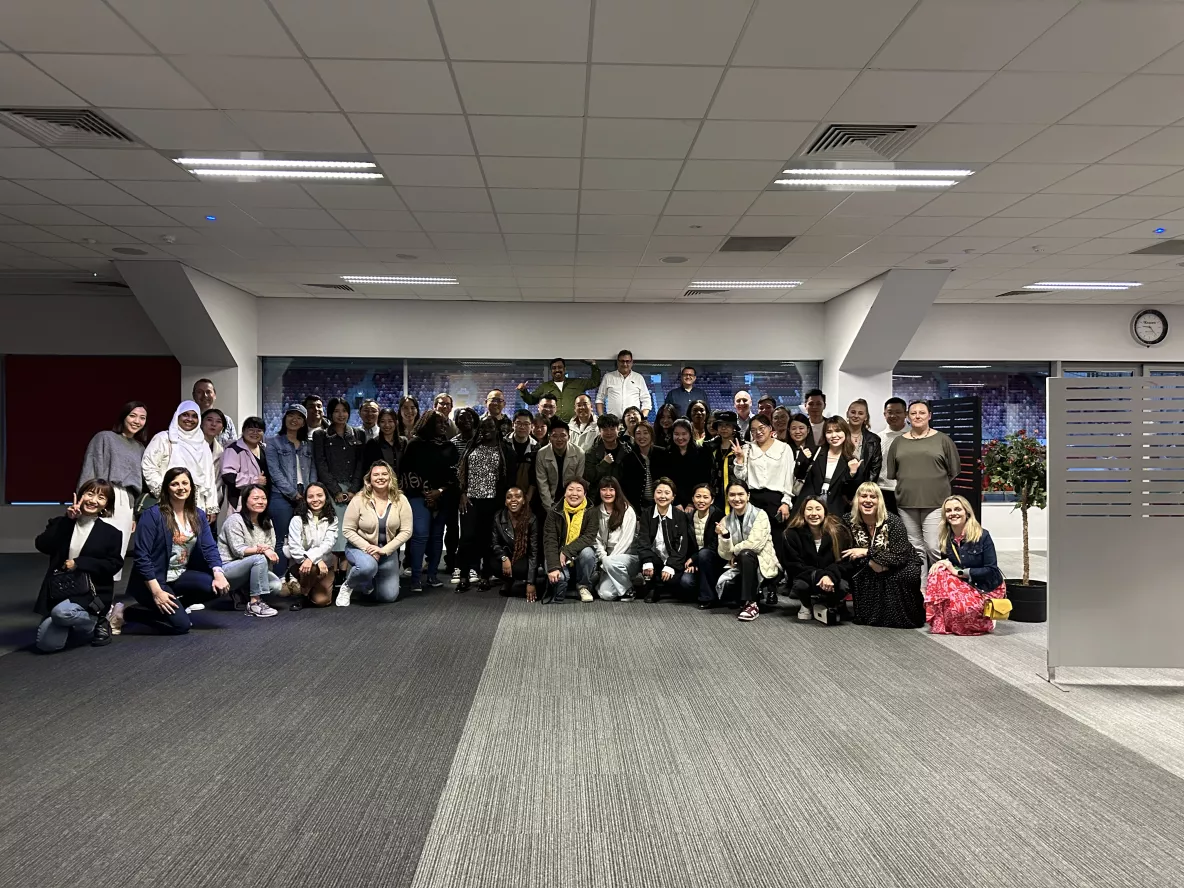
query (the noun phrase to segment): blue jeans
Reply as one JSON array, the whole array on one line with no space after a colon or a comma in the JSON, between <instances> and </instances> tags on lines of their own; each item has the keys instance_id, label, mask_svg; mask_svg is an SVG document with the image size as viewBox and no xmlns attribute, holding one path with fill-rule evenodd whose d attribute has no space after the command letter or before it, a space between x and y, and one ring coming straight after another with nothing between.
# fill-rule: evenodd
<instances>
[{"instance_id":1,"label":"blue jeans","mask_svg":"<svg viewBox=\"0 0 1184 888\"><path fill-rule=\"evenodd\" d=\"M36 639L36 647L43 652L61 651L72 637L76 643L90 641L98 618L79 605L69 600L63 600L56 605L38 627Z\"/></svg>"},{"instance_id":2,"label":"blue jeans","mask_svg":"<svg viewBox=\"0 0 1184 888\"><path fill-rule=\"evenodd\" d=\"M694 573L686 572L679 576L679 583L682 590L688 594L696 594L701 604L716 601L716 584L724 569L724 563L717 553L707 548L703 548L691 555L696 570Z\"/></svg>"},{"instance_id":3,"label":"blue jeans","mask_svg":"<svg viewBox=\"0 0 1184 888\"><path fill-rule=\"evenodd\" d=\"M396 601L400 593L400 574L401 568L398 551L376 559L359 549L347 544L345 556L352 566L344 581L352 591L363 594L373 589L377 601L387 603Z\"/></svg>"},{"instance_id":4,"label":"blue jeans","mask_svg":"<svg viewBox=\"0 0 1184 888\"><path fill-rule=\"evenodd\" d=\"M566 566L559 569L560 577L556 583L549 583L554 601L561 601L565 598L569 584L574 576L577 587L583 587L592 588L592 579L598 565L598 560L595 550L591 547L586 547L578 553L574 563L569 560Z\"/></svg>"},{"instance_id":5,"label":"blue jeans","mask_svg":"<svg viewBox=\"0 0 1184 888\"><path fill-rule=\"evenodd\" d=\"M252 599L281 591L281 579L269 571L270 563L264 554L253 554L237 560L223 562L223 572L233 591L245 587Z\"/></svg>"},{"instance_id":6,"label":"blue jeans","mask_svg":"<svg viewBox=\"0 0 1184 888\"><path fill-rule=\"evenodd\" d=\"M285 499L278 491L274 491L269 499L268 512L273 521L276 540L275 550L279 557L279 561L275 564L275 573L281 578L285 576L288 568L288 559L283 550L288 535L290 523L294 515L294 506Z\"/></svg>"},{"instance_id":7,"label":"blue jeans","mask_svg":"<svg viewBox=\"0 0 1184 888\"><path fill-rule=\"evenodd\" d=\"M431 511L422 497L409 497L413 515L413 529L408 548L412 586L419 586L425 552L427 556L427 576L430 580L437 576L443 545L444 532L448 516L441 510Z\"/></svg>"}]
</instances>

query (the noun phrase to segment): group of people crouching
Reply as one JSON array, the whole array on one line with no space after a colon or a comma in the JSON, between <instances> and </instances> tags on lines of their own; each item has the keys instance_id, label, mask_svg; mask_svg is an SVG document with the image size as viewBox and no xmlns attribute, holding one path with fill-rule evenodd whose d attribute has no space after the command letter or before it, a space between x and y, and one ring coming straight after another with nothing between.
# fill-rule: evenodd
<instances>
[{"instance_id":1,"label":"group of people crouching","mask_svg":"<svg viewBox=\"0 0 1184 888\"><path fill-rule=\"evenodd\" d=\"M588 480L572 479L540 521L520 487L509 487L494 518L480 586L548 604L572 599L657 602L665 596L698 602L699 609L735 608L740 621L751 622L777 602L778 586L799 603L798 620L835 624L847 617L867 626L917 628L928 622L932 631L981 635L994 627L983 611L985 601L1005 595L993 545L964 498L951 495L942 505L940 536L943 558L931 565L923 587L924 566L900 518L888 511L880 487L868 481L858 486L849 515L834 516L820 496L805 496L782 531L752 499L746 482L734 479L725 487L726 503L716 504L711 484L698 484L685 508L677 505L676 482L662 476L653 483L653 506L635 511L614 476L598 483L599 506L590 501ZM107 645L128 621L177 635L190 630L190 614L225 594L254 616L275 615L267 597L285 594L293 611L306 606L348 605L358 598L391 603L399 597L403 547L413 532L412 508L389 464L379 460L366 471L362 488L345 507L342 530L350 569L334 597L338 516L327 488L317 481L307 485L282 547L291 569L286 580L274 571L280 559L264 486L248 485L237 509L222 519L215 539L189 469L178 465L164 472L160 501L139 514L135 527L132 573L127 591L134 604L112 603L126 545L112 519L117 499L111 482L98 478L84 482L64 515L52 520L35 544L51 560L36 606L44 618L36 633L39 650L58 651L72 641Z\"/></svg>"}]
</instances>

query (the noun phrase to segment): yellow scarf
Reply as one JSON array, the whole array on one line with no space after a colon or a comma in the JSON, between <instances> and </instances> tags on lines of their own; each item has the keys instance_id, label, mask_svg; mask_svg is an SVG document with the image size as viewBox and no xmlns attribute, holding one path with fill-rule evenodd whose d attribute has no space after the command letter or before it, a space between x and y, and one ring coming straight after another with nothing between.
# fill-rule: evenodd
<instances>
[{"instance_id":1,"label":"yellow scarf","mask_svg":"<svg viewBox=\"0 0 1184 888\"><path fill-rule=\"evenodd\" d=\"M572 507L565 500L563 504L563 510L567 520L567 532L565 541L565 545L569 545L575 541L580 535L583 520L587 504L586 498L578 507Z\"/></svg>"}]
</instances>

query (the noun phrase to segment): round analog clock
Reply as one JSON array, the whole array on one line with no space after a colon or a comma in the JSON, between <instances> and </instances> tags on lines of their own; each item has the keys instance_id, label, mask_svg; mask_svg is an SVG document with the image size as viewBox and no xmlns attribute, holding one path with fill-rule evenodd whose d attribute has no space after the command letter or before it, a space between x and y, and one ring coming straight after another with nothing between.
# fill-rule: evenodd
<instances>
[{"instance_id":1,"label":"round analog clock","mask_svg":"<svg viewBox=\"0 0 1184 888\"><path fill-rule=\"evenodd\" d=\"M1136 313L1131 322L1131 331L1135 341L1141 345L1149 347L1163 342L1167 337L1169 326L1166 316L1160 311L1153 309L1144 309Z\"/></svg>"}]
</instances>

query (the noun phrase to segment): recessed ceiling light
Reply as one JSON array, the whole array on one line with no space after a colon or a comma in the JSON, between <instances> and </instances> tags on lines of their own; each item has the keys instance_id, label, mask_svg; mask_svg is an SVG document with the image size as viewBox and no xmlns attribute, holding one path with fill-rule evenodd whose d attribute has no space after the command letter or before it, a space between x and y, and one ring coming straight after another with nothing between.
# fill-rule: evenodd
<instances>
[{"instance_id":1,"label":"recessed ceiling light","mask_svg":"<svg viewBox=\"0 0 1184 888\"><path fill-rule=\"evenodd\" d=\"M669 264L677 264L684 263L688 261L687 257L681 256L668 256L661 258L661 262Z\"/></svg>"},{"instance_id":2,"label":"recessed ceiling light","mask_svg":"<svg viewBox=\"0 0 1184 888\"><path fill-rule=\"evenodd\" d=\"M348 283L369 284L388 284L417 286L422 285L457 285L459 281L455 278L441 277L380 276L362 276L342 275L341 279Z\"/></svg>"},{"instance_id":3,"label":"recessed ceiling light","mask_svg":"<svg viewBox=\"0 0 1184 888\"><path fill-rule=\"evenodd\" d=\"M958 183L955 179L899 179L887 178L883 179L839 178L797 178L793 179L778 179L773 182L779 185L841 186L880 187L949 187Z\"/></svg>"},{"instance_id":4,"label":"recessed ceiling light","mask_svg":"<svg viewBox=\"0 0 1184 888\"><path fill-rule=\"evenodd\" d=\"M720 281L700 280L692 282L691 286L702 288L754 289L780 289L793 288L801 285L802 281Z\"/></svg>"},{"instance_id":5,"label":"recessed ceiling light","mask_svg":"<svg viewBox=\"0 0 1184 888\"><path fill-rule=\"evenodd\" d=\"M205 218L208 221L216 221L217 217L214 215L206 215Z\"/></svg>"},{"instance_id":6,"label":"recessed ceiling light","mask_svg":"<svg viewBox=\"0 0 1184 888\"><path fill-rule=\"evenodd\" d=\"M789 175L830 177L843 176L900 177L922 178L939 177L966 177L974 174L973 170L959 170L953 169L943 170L903 169L856 169L834 168L827 169L815 168L807 169L789 169L783 170L783 174Z\"/></svg>"},{"instance_id":7,"label":"recessed ceiling light","mask_svg":"<svg viewBox=\"0 0 1184 888\"><path fill-rule=\"evenodd\" d=\"M929 259L931 260L926 260L926 264L933 265L937 265L948 264L949 260L947 259Z\"/></svg>"},{"instance_id":8,"label":"recessed ceiling light","mask_svg":"<svg viewBox=\"0 0 1184 888\"><path fill-rule=\"evenodd\" d=\"M1162 234L1166 233L1166 229L1162 227L1161 227L1154 229L1154 233L1158 235L1162 235Z\"/></svg>"},{"instance_id":9,"label":"recessed ceiling light","mask_svg":"<svg viewBox=\"0 0 1184 888\"><path fill-rule=\"evenodd\" d=\"M248 158L183 158L173 158L176 163L189 167L225 166L261 168L330 169L374 169L378 166L375 162L361 161L332 161Z\"/></svg>"},{"instance_id":10,"label":"recessed ceiling light","mask_svg":"<svg viewBox=\"0 0 1184 888\"><path fill-rule=\"evenodd\" d=\"M1119 291L1133 288L1143 285L1138 282L1087 282L1083 281L1063 282L1049 281L1051 282L1038 282L1030 285L1026 285L1021 289L1028 290L1084 290Z\"/></svg>"},{"instance_id":11,"label":"recessed ceiling light","mask_svg":"<svg viewBox=\"0 0 1184 888\"><path fill-rule=\"evenodd\" d=\"M381 179L383 174L372 172L352 172L284 169L280 170L258 169L188 169L193 175L213 177L259 178L322 179L347 180L368 180Z\"/></svg>"},{"instance_id":12,"label":"recessed ceiling light","mask_svg":"<svg viewBox=\"0 0 1184 888\"><path fill-rule=\"evenodd\" d=\"M419 257L414 254L404 253L397 253L395 258L402 260L415 260Z\"/></svg>"}]
</instances>

